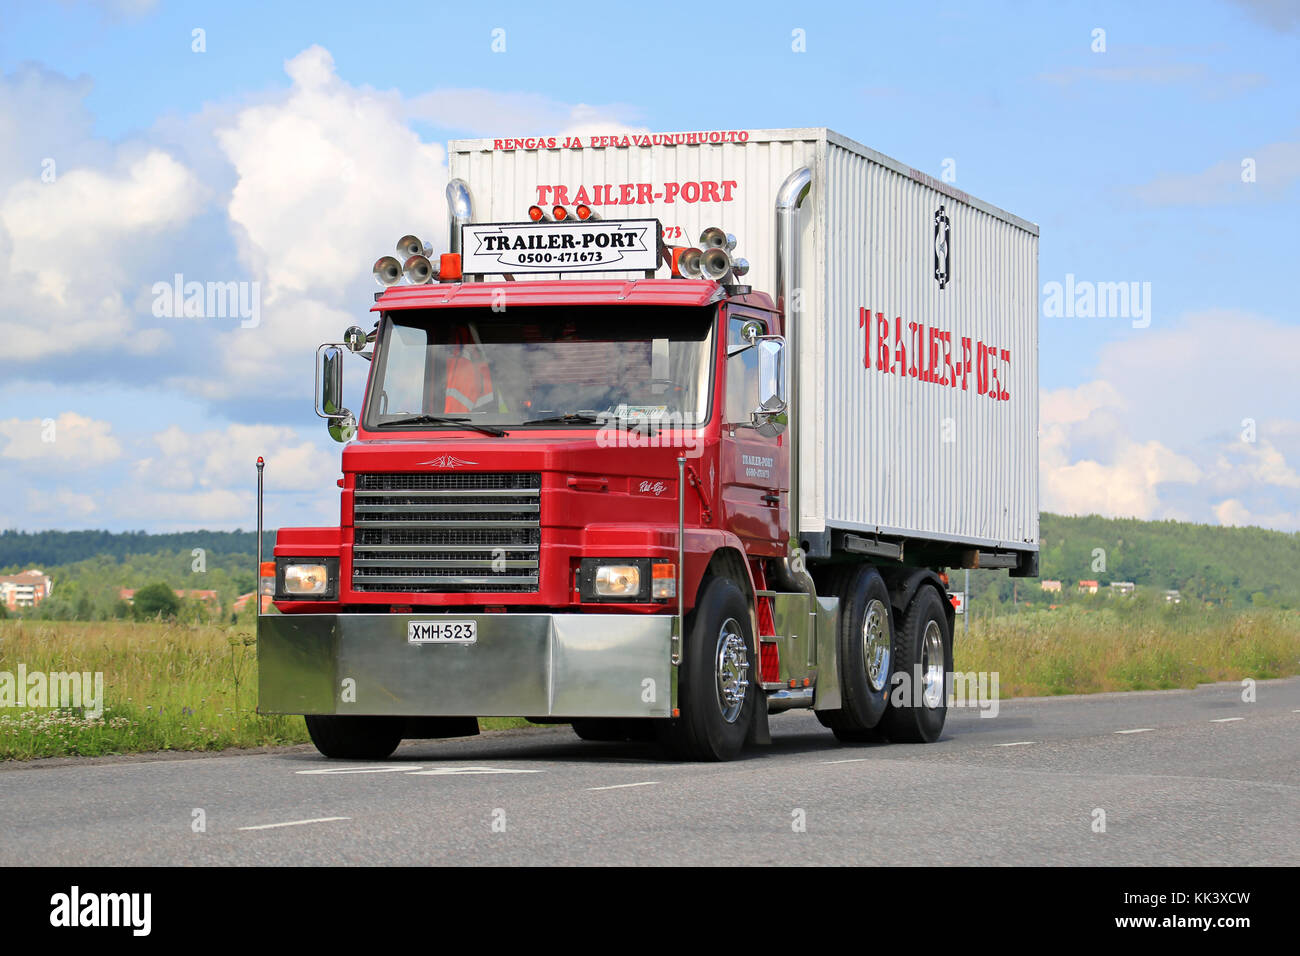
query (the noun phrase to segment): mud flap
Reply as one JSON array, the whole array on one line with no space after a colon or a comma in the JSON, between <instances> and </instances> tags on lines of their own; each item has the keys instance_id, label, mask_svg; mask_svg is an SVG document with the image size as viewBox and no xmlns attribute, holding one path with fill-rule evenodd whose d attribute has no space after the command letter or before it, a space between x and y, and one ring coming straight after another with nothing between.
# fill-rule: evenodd
<instances>
[{"instance_id":1,"label":"mud flap","mask_svg":"<svg viewBox=\"0 0 1300 956\"><path fill-rule=\"evenodd\" d=\"M750 723L747 734L746 745L765 746L770 746L772 742L769 726L766 693L760 687L759 692L761 701Z\"/></svg>"}]
</instances>

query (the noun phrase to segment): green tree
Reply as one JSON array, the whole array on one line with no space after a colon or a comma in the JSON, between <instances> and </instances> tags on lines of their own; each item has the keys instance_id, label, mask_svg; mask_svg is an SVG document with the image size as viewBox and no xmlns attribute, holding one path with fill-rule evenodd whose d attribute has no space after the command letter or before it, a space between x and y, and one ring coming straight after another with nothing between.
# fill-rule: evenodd
<instances>
[{"instance_id":1,"label":"green tree","mask_svg":"<svg viewBox=\"0 0 1300 956\"><path fill-rule=\"evenodd\" d=\"M156 582L136 591L134 598L134 611L137 619L148 619L160 616L168 618L175 617L180 609L180 601L170 586L162 582Z\"/></svg>"}]
</instances>

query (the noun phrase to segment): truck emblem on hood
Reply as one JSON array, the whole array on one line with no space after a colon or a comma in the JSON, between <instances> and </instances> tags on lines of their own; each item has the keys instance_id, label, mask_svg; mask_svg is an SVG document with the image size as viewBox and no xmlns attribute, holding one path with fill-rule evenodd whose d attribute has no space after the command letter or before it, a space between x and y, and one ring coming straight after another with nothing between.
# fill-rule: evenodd
<instances>
[{"instance_id":1,"label":"truck emblem on hood","mask_svg":"<svg viewBox=\"0 0 1300 956\"><path fill-rule=\"evenodd\" d=\"M449 455L443 455L430 460L418 464L442 468L454 468L465 465L476 465L479 463L462 459Z\"/></svg>"}]
</instances>

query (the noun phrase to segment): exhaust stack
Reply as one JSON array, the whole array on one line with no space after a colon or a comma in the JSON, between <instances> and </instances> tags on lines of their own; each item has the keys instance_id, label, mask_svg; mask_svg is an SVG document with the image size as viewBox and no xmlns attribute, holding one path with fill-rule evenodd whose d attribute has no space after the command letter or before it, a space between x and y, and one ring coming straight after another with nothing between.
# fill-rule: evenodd
<instances>
[{"instance_id":1,"label":"exhaust stack","mask_svg":"<svg viewBox=\"0 0 1300 956\"><path fill-rule=\"evenodd\" d=\"M779 189L775 205L776 246L775 250L776 306L783 314L789 356L786 363L789 379L789 400L794 409L789 416L790 496L790 531L789 554L779 565L783 586L792 590L802 590L815 597L815 586L805 567L800 531L800 419L797 407L800 401L800 341L802 329L802 296L794 295L799 281L800 251L800 209L811 188L812 174L809 168L802 167L789 174Z\"/></svg>"},{"instance_id":2,"label":"exhaust stack","mask_svg":"<svg viewBox=\"0 0 1300 956\"><path fill-rule=\"evenodd\" d=\"M461 253L461 226L471 221L473 213L471 196L468 185L461 179L456 178L449 181L446 188L446 195L449 218L449 239L448 250L452 253Z\"/></svg>"}]
</instances>

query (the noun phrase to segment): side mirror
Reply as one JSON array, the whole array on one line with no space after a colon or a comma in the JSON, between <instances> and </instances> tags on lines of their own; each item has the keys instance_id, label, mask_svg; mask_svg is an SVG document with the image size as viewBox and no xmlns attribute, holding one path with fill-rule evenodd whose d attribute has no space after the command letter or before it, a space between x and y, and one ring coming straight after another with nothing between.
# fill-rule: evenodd
<instances>
[{"instance_id":1,"label":"side mirror","mask_svg":"<svg viewBox=\"0 0 1300 956\"><path fill-rule=\"evenodd\" d=\"M756 431L765 437L774 437L784 431L788 423L788 400L785 361L785 340L778 335L759 339L757 343L758 355L758 407L753 410L751 417Z\"/></svg>"},{"instance_id":2,"label":"side mirror","mask_svg":"<svg viewBox=\"0 0 1300 956\"><path fill-rule=\"evenodd\" d=\"M335 441L348 442L355 434L356 426L352 413L343 406L343 347L336 344L325 344L318 347L316 365L315 410L317 415L327 420L329 433Z\"/></svg>"},{"instance_id":3,"label":"side mirror","mask_svg":"<svg viewBox=\"0 0 1300 956\"><path fill-rule=\"evenodd\" d=\"M779 337L766 337L758 343L759 369L759 408L755 411L768 412L784 412L788 405L788 397L786 393L785 358L785 341Z\"/></svg>"},{"instance_id":4,"label":"side mirror","mask_svg":"<svg viewBox=\"0 0 1300 956\"><path fill-rule=\"evenodd\" d=\"M357 326L351 326L344 332L344 343L349 350L355 353L360 353L365 349L367 342L367 336L363 329Z\"/></svg>"}]
</instances>

